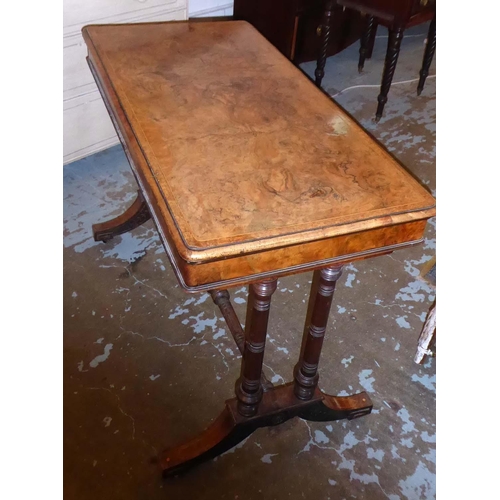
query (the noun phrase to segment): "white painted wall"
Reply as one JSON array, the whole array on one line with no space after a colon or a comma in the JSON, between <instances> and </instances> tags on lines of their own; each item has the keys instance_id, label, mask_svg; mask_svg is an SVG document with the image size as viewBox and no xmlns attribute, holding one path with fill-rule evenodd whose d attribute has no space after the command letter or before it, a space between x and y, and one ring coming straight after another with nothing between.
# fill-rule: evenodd
<instances>
[{"instance_id":1,"label":"white painted wall","mask_svg":"<svg viewBox=\"0 0 500 500\"><path fill-rule=\"evenodd\" d=\"M63 0L63 124L64 135L63 158L64 163L68 163L105 149L119 142L101 97L86 62L87 49L81 34L81 29L84 25L94 23L122 23L156 21L179 20L188 19L187 0Z\"/></svg>"},{"instance_id":2,"label":"white painted wall","mask_svg":"<svg viewBox=\"0 0 500 500\"><path fill-rule=\"evenodd\" d=\"M189 17L199 17L222 16L231 16L233 13L233 0L189 0Z\"/></svg>"},{"instance_id":3,"label":"white painted wall","mask_svg":"<svg viewBox=\"0 0 500 500\"><path fill-rule=\"evenodd\" d=\"M180 20L192 17L229 16L233 14L233 0L63 0L63 80L64 84L63 101L63 125L64 133L63 160L65 164L79 159L112 146L119 142L98 90L86 62L87 49L81 34L81 29L84 25L94 23L114 23Z\"/></svg>"}]
</instances>

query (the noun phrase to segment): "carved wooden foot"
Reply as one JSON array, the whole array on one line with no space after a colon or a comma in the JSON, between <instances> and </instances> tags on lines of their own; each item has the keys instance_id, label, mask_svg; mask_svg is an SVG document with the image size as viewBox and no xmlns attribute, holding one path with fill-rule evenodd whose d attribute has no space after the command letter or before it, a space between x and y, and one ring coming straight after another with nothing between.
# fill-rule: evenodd
<instances>
[{"instance_id":1,"label":"carved wooden foot","mask_svg":"<svg viewBox=\"0 0 500 500\"><path fill-rule=\"evenodd\" d=\"M235 422L228 404L219 417L204 431L194 438L184 443L164 451L160 459L160 463L164 477L169 477L181 474L194 466L214 458L235 446L253 432L255 428L249 425L242 425L238 426Z\"/></svg>"},{"instance_id":2,"label":"carved wooden foot","mask_svg":"<svg viewBox=\"0 0 500 500\"><path fill-rule=\"evenodd\" d=\"M136 228L149 220L151 216L148 208L140 191L138 191L137 197L133 203L124 213L117 217L105 222L92 225L93 236L95 241L107 242L115 236L119 235L132 230Z\"/></svg>"},{"instance_id":3,"label":"carved wooden foot","mask_svg":"<svg viewBox=\"0 0 500 500\"><path fill-rule=\"evenodd\" d=\"M433 57L435 52L436 44L436 17L434 17L430 24L428 33L427 42L424 54L422 65L420 72L420 76L417 88L417 95L420 95L423 89Z\"/></svg>"},{"instance_id":4,"label":"carved wooden foot","mask_svg":"<svg viewBox=\"0 0 500 500\"><path fill-rule=\"evenodd\" d=\"M235 446L259 428L278 425L296 416L311 421L332 421L346 418L350 420L369 414L373 405L365 392L351 396L343 397L328 396L316 389L311 399L306 401L300 399L295 396L293 382L273 388L264 394L256 414L251 417L243 417L238 410L238 398L226 401L226 407L219 417L204 431L196 437L184 443L166 450L161 454L160 463L164 477L169 477L179 475L197 465L214 458Z\"/></svg>"}]
</instances>

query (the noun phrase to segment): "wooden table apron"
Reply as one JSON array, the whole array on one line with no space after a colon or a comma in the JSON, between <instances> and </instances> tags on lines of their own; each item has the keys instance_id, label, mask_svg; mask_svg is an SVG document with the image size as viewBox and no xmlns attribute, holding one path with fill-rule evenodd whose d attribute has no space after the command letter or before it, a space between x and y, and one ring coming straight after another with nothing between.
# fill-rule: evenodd
<instances>
[{"instance_id":1,"label":"wooden table apron","mask_svg":"<svg viewBox=\"0 0 500 500\"><path fill-rule=\"evenodd\" d=\"M421 242L427 220L435 214L435 200L394 158L247 23L232 21L92 25L82 29L88 49L88 62L140 188L135 202L119 217L93 226L94 239L105 242L153 218L180 285L189 292L208 290L221 311L242 355L241 372L235 387L236 397L227 401L221 415L199 436L164 451L159 460L165 476L176 475L231 448L261 426L276 425L296 416L316 422L357 418L370 413L373 406L366 392L344 397L329 396L318 389L318 365L336 283L345 263L383 254ZM262 371L270 305L279 276L314 270L300 354L290 383L274 387ZM244 330L232 306L227 287L249 284L249 296Z\"/></svg>"}]
</instances>

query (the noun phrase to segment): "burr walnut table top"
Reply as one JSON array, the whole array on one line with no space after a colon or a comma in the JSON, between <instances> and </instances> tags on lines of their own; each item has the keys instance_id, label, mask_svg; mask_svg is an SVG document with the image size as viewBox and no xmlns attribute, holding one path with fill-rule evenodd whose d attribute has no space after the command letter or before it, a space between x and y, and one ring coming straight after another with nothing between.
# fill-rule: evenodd
<instances>
[{"instance_id":1,"label":"burr walnut table top","mask_svg":"<svg viewBox=\"0 0 500 500\"><path fill-rule=\"evenodd\" d=\"M215 22L175 22L86 26L82 31L89 50L88 61L148 205L181 283L188 289L208 288L217 281L241 282L250 277L285 269L311 268L329 260L415 243L422 236L426 220L435 214L435 200L397 161L250 25L239 21Z\"/></svg>"}]
</instances>

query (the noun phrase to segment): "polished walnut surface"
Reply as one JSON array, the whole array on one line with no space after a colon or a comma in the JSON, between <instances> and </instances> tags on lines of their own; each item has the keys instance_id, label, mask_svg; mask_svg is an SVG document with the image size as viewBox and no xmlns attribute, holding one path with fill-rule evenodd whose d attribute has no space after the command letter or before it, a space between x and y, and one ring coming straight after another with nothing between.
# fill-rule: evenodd
<instances>
[{"instance_id":1,"label":"polished walnut surface","mask_svg":"<svg viewBox=\"0 0 500 500\"><path fill-rule=\"evenodd\" d=\"M82 31L89 49L89 63L149 207L182 284L188 288L216 281L233 280L289 267L295 269L328 259L391 247L420 239L427 219L434 214L435 199L370 136L338 106L245 21L223 22L181 22L86 26Z\"/></svg>"}]
</instances>

